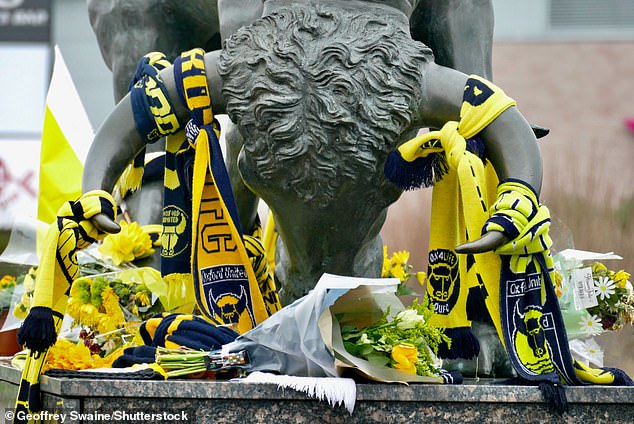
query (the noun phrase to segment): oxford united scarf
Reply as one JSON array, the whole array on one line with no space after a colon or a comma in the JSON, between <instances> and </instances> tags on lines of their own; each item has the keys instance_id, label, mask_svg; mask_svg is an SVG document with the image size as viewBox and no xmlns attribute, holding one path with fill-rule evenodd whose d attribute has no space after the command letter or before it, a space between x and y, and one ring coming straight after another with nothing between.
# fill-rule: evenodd
<instances>
[{"instance_id":1,"label":"oxford united scarf","mask_svg":"<svg viewBox=\"0 0 634 424\"><path fill-rule=\"evenodd\" d=\"M247 331L268 317L268 313L244 243L235 201L219 143L219 126L213 116L206 76L203 50L195 49L181 55L174 63L174 71L177 88L182 101L190 110L192 119L188 123L188 137L195 151L192 191L192 270L198 306L204 315L227 324L234 323L240 333Z\"/></svg>"},{"instance_id":2,"label":"oxford united scarf","mask_svg":"<svg viewBox=\"0 0 634 424\"><path fill-rule=\"evenodd\" d=\"M495 189L497 178L490 166L485 167L478 155L482 152L481 142L476 138L477 134L505 110L515 104L503 91L480 77L470 76L465 87L459 122L449 121L438 131L432 131L410 140L388 155L385 167L385 175L403 189L410 189L433 184L430 238L429 245L427 295L434 307L433 324L446 329L446 335L452 340L449 345L441 345L439 355L444 358L470 358L479 354L479 343L470 330L471 321L467 315L467 304L470 291L474 296L485 281L497 281L499 277L499 257L491 253L472 255L459 254L454 250L456 246L479 237L482 227L487 219L489 200ZM499 316L497 304L492 296L487 296L487 305ZM475 267L477 261L481 266Z\"/></svg>"},{"instance_id":3,"label":"oxford united scarf","mask_svg":"<svg viewBox=\"0 0 634 424\"><path fill-rule=\"evenodd\" d=\"M552 241L549 235L550 214L546 206L540 204L535 190L522 181L509 179L502 182L497 188L497 200L491 208L491 216L483 228L483 232L495 230L503 233L510 241L494 250L501 258L500 287L500 306L502 338L512 364L521 378L539 384L545 396L557 411L562 412L568 408L563 385L595 384L614 385L633 385L632 381L623 371L613 368L595 369L585 366L571 357L567 337L553 282L553 262L550 250Z\"/></svg>"},{"instance_id":4,"label":"oxford united scarf","mask_svg":"<svg viewBox=\"0 0 634 424\"><path fill-rule=\"evenodd\" d=\"M80 275L76 255L77 251L106 236L96 228L90 219L100 213L104 213L113 221L116 216L116 206L109 193L97 190L86 193L76 201L64 203L58 212L57 220L50 226L45 240L43 252L38 271L32 306L19 331L18 342L29 350L22 376L16 404L16 411L38 411L42 408L39 392L39 377L45 361L47 351L55 342L63 319L72 282ZM25 416L21 414L15 417Z\"/></svg>"},{"instance_id":5,"label":"oxford united scarf","mask_svg":"<svg viewBox=\"0 0 634 424\"><path fill-rule=\"evenodd\" d=\"M281 308L259 232L243 236L231 187L218 140L220 127L213 116L204 66L204 51L198 48L184 53L174 62L174 74L178 94L181 101L190 112L192 118L182 132L170 135L178 130L180 126L171 123L172 108L168 94L157 73L148 68L143 58L140 65L142 77L136 77L140 82L133 85L132 104L137 130L146 141L151 142L156 134L167 135L164 184L163 230L161 240L161 272L169 284L181 283L188 284L195 278L196 302L202 314L213 322L236 323L242 333Z\"/></svg>"}]
</instances>

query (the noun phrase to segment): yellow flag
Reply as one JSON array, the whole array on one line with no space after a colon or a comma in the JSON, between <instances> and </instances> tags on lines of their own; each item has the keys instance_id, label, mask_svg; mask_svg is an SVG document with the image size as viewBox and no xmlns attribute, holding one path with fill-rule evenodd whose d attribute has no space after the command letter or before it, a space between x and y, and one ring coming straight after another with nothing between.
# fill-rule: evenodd
<instances>
[{"instance_id":1,"label":"yellow flag","mask_svg":"<svg viewBox=\"0 0 634 424\"><path fill-rule=\"evenodd\" d=\"M38 203L38 220L48 224L54 221L58 210L65 201L76 200L81 194L83 164L94 135L92 128L58 46L55 46L55 59L53 72L47 96L41 144Z\"/></svg>"}]
</instances>

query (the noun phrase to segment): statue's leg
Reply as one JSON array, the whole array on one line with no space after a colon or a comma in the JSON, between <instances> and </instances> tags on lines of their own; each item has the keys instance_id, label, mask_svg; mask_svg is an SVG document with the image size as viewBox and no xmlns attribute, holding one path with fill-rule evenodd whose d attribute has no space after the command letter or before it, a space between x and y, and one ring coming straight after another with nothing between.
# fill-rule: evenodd
<instances>
[{"instance_id":1,"label":"statue's leg","mask_svg":"<svg viewBox=\"0 0 634 424\"><path fill-rule=\"evenodd\" d=\"M183 51L196 47L201 47L207 50L214 50L220 48L220 40L217 0L190 0L186 2L175 0L87 0L90 21L97 38L102 55L106 64L113 73L115 98L117 102L127 93L129 82L136 68L139 58L151 51L162 51L171 61Z\"/></svg>"},{"instance_id":2,"label":"statue's leg","mask_svg":"<svg viewBox=\"0 0 634 424\"><path fill-rule=\"evenodd\" d=\"M231 183L242 228L245 234L250 234L254 229L257 217L259 199L245 184L240 174L238 167L238 157L244 144L244 140L237 127L228 118L222 129L225 141L225 162Z\"/></svg>"},{"instance_id":3,"label":"statue's leg","mask_svg":"<svg viewBox=\"0 0 634 424\"><path fill-rule=\"evenodd\" d=\"M432 48L437 63L460 71L467 74L477 74L491 80L492 74L491 55L494 20L492 2L488 0L421 0L410 18L412 37Z\"/></svg>"},{"instance_id":4,"label":"statue's leg","mask_svg":"<svg viewBox=\"0 0 634 424\"><path fill-rule=\"evenodd\" d=\"M240 27L250 24L260 17L262 13L264 0L218 0L218 5L219 27L222 40L227 38Z\"/></svg>"}]
</instances>

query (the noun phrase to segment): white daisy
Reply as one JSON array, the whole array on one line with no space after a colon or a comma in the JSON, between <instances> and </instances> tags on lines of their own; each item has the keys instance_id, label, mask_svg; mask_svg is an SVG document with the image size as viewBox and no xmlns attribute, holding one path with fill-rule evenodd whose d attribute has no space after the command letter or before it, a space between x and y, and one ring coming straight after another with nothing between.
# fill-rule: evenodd
<instances>
[{"instance_id":1,"label":"white daisy","mask_svg":"<svg viewBox=\"0 0 634 424\"><path fill-rule=\"evenodd\" d=\"M582 318L578 323L582 331L583 331L589 336L593 336L601 334L604 331L602 327L600 319L595 315L588 315Z\"/></svg>"},{"instance_id":2,"label":"white daisy","mask_svg":"<svg viewBox=\"0 0 634 424\"><path fill-rule=\"evenodd\" d=\"M595 289L595 294L603 300L610 297L611 295L615 293L615 282L607 277L602 276L598 278L600 279L594 281Z\"/></svg>"}]
</instances>

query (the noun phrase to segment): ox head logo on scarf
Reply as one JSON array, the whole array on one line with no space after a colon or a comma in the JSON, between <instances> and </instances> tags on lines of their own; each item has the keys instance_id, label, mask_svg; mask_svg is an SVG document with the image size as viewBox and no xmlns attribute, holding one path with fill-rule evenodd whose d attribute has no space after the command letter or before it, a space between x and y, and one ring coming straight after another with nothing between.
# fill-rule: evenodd
<instances>
[{"instance_id":1,"label":"ox head logo on scarf","mask_svg":"<svg viewBox=\"0 0 634 424\"><path fill-rule=\"evenodd\" d=\"M519 310L519 306L517 303L514 309L513 318L513 322L515 326L514 339L515 349L519 358L524 366L533 372L541 374L542 373L554 372L553 365L550 354L551 350L546 338L545 329L543 325L544 317L541 311L535 308L531 308L522 314Z\"/></svg>"},{"instance_id":2,"label":"ox head logo on scarf","mask_svg":"<svg viewBox=\"0 0 634 424\"><path fill-rule=\"evenodd\" d=\"M446 315L452 310L456 303L459 292L460 281L457 255L452 251L445 249L437 249L429 252L428 281L431 286L430 295L434 305L434 312L440 314Z\"/></svg>"},{"instance_id":3,"label":"ox head logo on scarf","mask_svg":"<svg viewBox=\"0 0 634 424\"><path fill-rule=\"evenodd\" d=\"M178 255L188 247L189 243L189 238L184 236L185 231L188 223L188 218L186 213L180 208L174 205L167 205L163 210L163 227L161 239L161 253L162 257L170 258Z\"/></svg>"}]
</instances>

